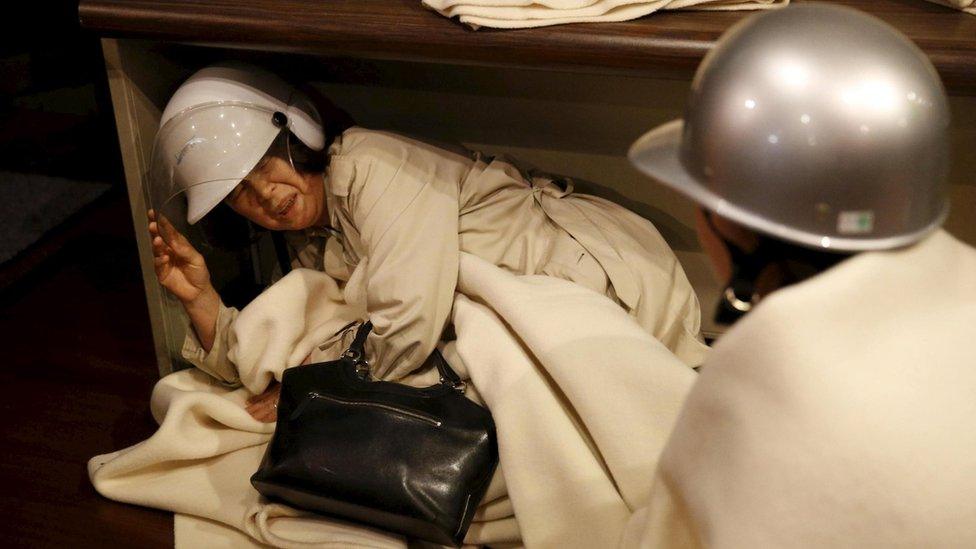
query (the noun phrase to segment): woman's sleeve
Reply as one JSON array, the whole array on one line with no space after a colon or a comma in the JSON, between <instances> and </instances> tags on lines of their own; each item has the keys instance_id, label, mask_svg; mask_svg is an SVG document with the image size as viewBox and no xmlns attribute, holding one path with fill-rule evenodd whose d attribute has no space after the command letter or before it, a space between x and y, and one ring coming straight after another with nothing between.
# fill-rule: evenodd
<instances>
[{"instance_id":1,"label":"woman's sleeve","mask_svg":"<svg viewBox=\"0 0 976 549\"><path fill-rule=\"evenodd\" d=\"M374 328L367 341L367 355L372 362L374 376L384 379L400 379L421 366L435 347L447 322L452 307L458 272L458 201L460 175L467 166L457 155L409 140L383 134L366 139L355 148L356 174L349 192L348 205L365 251L366 308Z\"/></svg>"},{"instance_id":2,"label":"woman's sleeve","mask_svg":"<svg viewBox=\"0 0 976 549\"><path fill-rule=\"evenodd\" d=\"M221 302L219 306L216 322L214 343L209 352L204 350L192 327L188 328L181 353L183 357L193 365L214 377L228 384L235 384L239 382L239 375L236 367L227 357L229 331L239 312L236 308L226 306Z\"/></svg>"}]
</instances>

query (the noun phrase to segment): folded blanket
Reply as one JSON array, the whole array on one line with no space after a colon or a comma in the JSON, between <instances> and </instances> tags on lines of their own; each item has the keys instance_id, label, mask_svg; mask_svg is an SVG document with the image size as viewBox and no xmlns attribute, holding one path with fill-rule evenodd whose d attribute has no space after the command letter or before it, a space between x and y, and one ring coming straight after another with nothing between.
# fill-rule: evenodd
<instances>
[{"instance_id":1,"label":"folded blanket","mask_svg":"<svg viewBox=\"0 0 976 549\"><path fill-rule=\"evenodd\" d=\"M544 276L514 276L474 256L463 255L458 283L459 295L454 310L458 354L497 422L500 458L508 490L527 547L615 547L633 512L649 504L657 460L696 374L631 320L622 309L601 295L568 282Z\"/></svg>"},{"instance_id":2,"label":"folded blanket","mask_svg":"<svg viewBox=\"0 0 976 549\"><path fill-rule=\"evenodd\" d=\"M955 8L971 14L976 14L976 0L930 0L929 1L941 4L946 6Z\"/></svg>"},{"instance_id":3,"label":"folded blanket","mask_svg":"<svg viewBox=\"0 0 976 549\"><path fill-rule=\"evenodd\" d=\"M537 27L568 23L591 22L609 22L635 19L662 9L737 10L767 9L785 6L790 0L543 0L539 1L525 0L423 0L424 5L447 17L458 17L459 21L475 29L482 27L511 29Z\"/></svg>"},{"instance_id":4,"label":"folded blanket","mask_svg":"<svg viewBox=\"0 0 976 549\"><path fill-rule=\"evenodd\" d=\"M492 412L498 428L500 465L465 542L503 546L521 542L542 547L610 547L616 545L636 509L648 506L657 459L696 374L605 296L569 282L543 275L518 277L476 257L462 253L453 320L458 339L442 349L447 359L458 372L471 381L469 395L484 402ZM314 361L333 359L345 345L341 340L321 349L313 344L338 331L357 312L341 301L334 281L323 273L297 268L242 310L234 325L235 357L245 387L229 388L198 370L182 370L159 381L152 394L152 410L161 427L150 439L121 451L94 457L89 463L90 478L98 493L120 501L160 508L208 520L177 519L177 542L184 546L218 546L226 543L200 541L227 531L213 523L230 526L261 543L282 547L404 547L401 537L303 512L264 500L250 485L274 426L255 421L242 407L246 399L300 361L308 348ZM407 382L422 385L435 381L422 371Z\"/></svg>"}]
</instances>

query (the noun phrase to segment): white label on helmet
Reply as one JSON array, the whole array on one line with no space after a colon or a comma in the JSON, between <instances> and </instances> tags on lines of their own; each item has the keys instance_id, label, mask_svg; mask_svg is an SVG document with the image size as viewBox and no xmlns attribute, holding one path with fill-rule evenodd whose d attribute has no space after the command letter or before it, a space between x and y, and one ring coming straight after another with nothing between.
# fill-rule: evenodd
<instances>
[{"instance_id":1,"label":"white label on helmet","mask_svg":"<svg viewBox=\"0 0 976 549\"><path fill-rule=\"evenodd\" d=\"M844 211L839 213L838 218L837 229L840 234L864 234L873 232L874 220L874 213L869 209L864 211Z\"/></svg>"}]
</instances>

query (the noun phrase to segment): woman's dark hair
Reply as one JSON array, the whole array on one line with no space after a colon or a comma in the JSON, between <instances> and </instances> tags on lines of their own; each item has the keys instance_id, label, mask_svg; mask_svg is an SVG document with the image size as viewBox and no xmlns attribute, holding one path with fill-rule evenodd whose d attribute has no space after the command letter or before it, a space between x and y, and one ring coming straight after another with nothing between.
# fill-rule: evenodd
<instances>
[{"instance_id":1,"label":"woman's dark hair","mask_svg":"<svg viewBox=\"0 0 976 549\"><path fill-rule=\"evenodd\" d=\"M328 163L327 145L325 150L319 151L315 151L308 147L289 130L287 130L285 138L287 148L286 155L286 159L290 161L295 170L302 174L315 173L320 173L324 171Z\"/></svg>"},{"instance_id":2,"label":"woman's dark hair","mask_svg":"<svg viewBox=\"0 0 976 549\"><path fill-rule=\"evenodd\" d=\"M328 165L328 149L336 137L354 124L352 117L345 111L337 107L327 98L311 85L306 85L300 89L310 100L318 112L320 117L325 137L325 145L322 151L315 151L307 146L290 131L284 132L283 141L274 143L267 153L278 155L291 162L292 166L301 173L322 173Z\"/></svg>"}]
</instances>

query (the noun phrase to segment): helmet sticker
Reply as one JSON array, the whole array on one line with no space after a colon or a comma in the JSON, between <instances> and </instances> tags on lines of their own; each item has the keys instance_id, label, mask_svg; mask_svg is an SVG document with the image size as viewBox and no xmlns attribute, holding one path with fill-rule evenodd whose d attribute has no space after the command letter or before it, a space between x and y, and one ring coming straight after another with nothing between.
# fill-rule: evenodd
<instances>
[{"instance_id":1,"label":"helmet sticker","mask_svg":"<svg viewBox=\"0 0 976 549\"><path fill-rule=\"evenodd\" d=\"M863 210L861 211L843 211L839 213L838 218L837 229L840 234L867 234L873 232L874 226L874 212L871 210Z\"/></svg>"}]
</instances>

